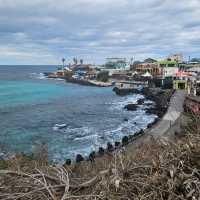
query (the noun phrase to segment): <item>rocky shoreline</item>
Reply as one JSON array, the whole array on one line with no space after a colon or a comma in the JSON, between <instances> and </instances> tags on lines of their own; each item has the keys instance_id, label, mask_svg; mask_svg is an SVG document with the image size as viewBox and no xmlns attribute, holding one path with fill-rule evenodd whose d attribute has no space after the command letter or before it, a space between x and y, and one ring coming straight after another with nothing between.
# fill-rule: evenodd
<instances>
[{"instance_id":1,"label":"rocky shoreline","mask_svg":"<svg viewBox=\"0 0 200 200\"><path fill-rule=\"evenodd\" d=\"M159 120L163 117L166 112L167 111L170 100L174 92L173 90L169 90L155 89L146 88L141 91L141 94L145 97L144 99L140 99L134 104L128 104L123 108L129 111L133 111L137 110L138 106L144 105L148 104L144 101L150 101L154 102L154 106L148 107L150 108L145 108L147 114L154 114L158 116L153 122L147 125L147 129L145 131L142 129L139 131L133 134L134 135L124 136L121 141L121 142L117 141L112 144L109 141L106 148L100 147L99 148L97 152L91 152L87 158L84 157L80 154L77 155L75 161L77 163L79 163L83 161L89 161L94 162L96 158L99 158L105 155L105 154L109 154L118 149L122 148L135 141L142 136L153 126L158 123ZM71 159L67 159L65 165L69 165L73 164ZM128 121L128 118L123 120Z\"/></svg>"},{"instance_id":2,"label":"rocky shoreline","mask_svg":"<svg viewBox=\"0 0 200 200\"><path fill-rule=\"evenodd\" d=\"M130 88L124 89L120 89L116 87L114 87L113 90L116 94L116 95L121 96L125 96L129 94L136 94L141 92L137 89L132 89L134 88L128 89Z\"/></svg>"},{"instance_id":3,"label":"rocky shoreline","mask_svg":"<svg viewBox=\"0 0 200 200\"><path fill-rule=\"evenodd\" d=\"M135 111L139 105L147 105L149 104L144 102L147 100L154 102L155 105L148 108L145 108L147 114L154 114L158 116L160 118L166 113L171 97L172 96L174 92L173 90L169 90L155 89L144 88L140 93L146 98L142 99L139 99L136 104L128 104L123 108L129 111Z\"/></svg>"},{"instance_id":4,"label":"rocky shoreline","mask_svg":"<svg viewBox=\"0 0 200 200\"><path fill-rule=\"evenodd\" d=\"M155 102L155 106L152 108L146 109L146 113L150 114L154 114L158 116L160 118L164 117L163 116L166 112L168 108L169 104L171 98L174 93L174 90L170 90L152 89L146 88L142 91L143 93L143 94L146 98L147 99L151 101Z\"/></svg>"}]
</instances>

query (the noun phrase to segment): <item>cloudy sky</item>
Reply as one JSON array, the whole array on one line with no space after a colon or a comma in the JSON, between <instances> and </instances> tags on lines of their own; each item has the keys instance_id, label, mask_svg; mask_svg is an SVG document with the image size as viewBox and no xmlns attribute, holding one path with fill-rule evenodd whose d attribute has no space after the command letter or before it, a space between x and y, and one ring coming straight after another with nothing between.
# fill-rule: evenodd
<instances>
[{"instance_id":1,"label":"cloudy sky","mask_svg":"<svg viewBox=\"0 0 200 200\"><path fill-rule=\"evenodd\" d=\"M63 56L69 61L74 57L82 58L86 61L92 63L102 63L105 57L117 56L130 58L134 57L136 61L148 57L158 58L173 53L182 52L186 58L192 56L200 57L200 0L182 0L178 1L170 0L31 0L0 0L0 64L59 64Z\"/></svg>"}]
</instances>

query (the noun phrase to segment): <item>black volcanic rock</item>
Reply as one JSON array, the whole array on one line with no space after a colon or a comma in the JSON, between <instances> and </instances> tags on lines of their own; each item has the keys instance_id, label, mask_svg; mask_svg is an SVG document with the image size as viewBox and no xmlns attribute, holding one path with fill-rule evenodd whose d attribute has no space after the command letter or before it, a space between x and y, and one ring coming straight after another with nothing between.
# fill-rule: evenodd
<instances>
[{"instance_id":1,"label":"black volcanic rock","mask_svg":"<svg viewBox=\"0 0 200 200\"><path fill-rule=\"evenodd\" d=\"M107 150L109 151L113 151L114 150L113 146L109 141L107 144Z\"/></svg>"},{"instance_id":2,"label":"black volcanic rock","mask_svg":"<svg viewBox=\"0 0 200 200\"><path fill-rule=\"evenodd\" d=\"M124 121L127 122L128 122L128 118L124 118Z\"/></svg>"},{"instance_id":3,"label":"black volcanic rock","mask_svg":"<svg viewBox=\"0 0 200 200\"><path fill-rule=\"evenodd\" d=\"M99 147L99 149L98 153L100 156L104 155L105 151L102 147Z\"/></svg>"},{"instance_id":4,"label":"black volcanic rock","mask_svg":"<svg viewBox=\"0 0 200 200\"><path fill-rule=\"evenodd\" d=\"M121 89L117 87L114 87L113 90L117 95L121 96L125 96L133 93L138 94L140 93L140 91L136 89L123 89L125 88Z\"/></svg>"},{"instance_id":5,"label":"black volcanic rock","mask_svg":"<svg viewBox=\"0 0 200 200\"><path fill-rule=\"evenodd\" d=\"M151 114L149 115L153 114L157 115L159 118L163 117L163 116L167 110L165 107L160 107L156 106L155 108L149 108L145 109L147 114Z\"/></svg>"},{"instance_id":6,"label":"black volcanic rock","mask_svg":"<svg viewBox=\"0 0 200 200\"><path fill-rule=\"evenodd\" d=\"M91 152L89 156L89 160L92 162L94 162L96 153L95 152L94 150L93 152Z\"/></svg>"},{"instance_id":7,"label":"black volcanic rock","mask_svg":"<svg viewBox=\"0 0 200 200\"><path fill-rule=\"evenodd\" d=\"M137 99L137 104L140 105L144 104L145 99L139 99L138 101Z\"/></svg>"},{"instance_id":8,"label":"black volcanic rock","mask_svg":"<svg viewBox=\"0 0 200 200\"><path fill-rule=\"evenodd\" d=\"M129 141L134 141L135 139L135 135L129 135Z\"/></svg>"},{"instance_id":9,"label":"black volcanic rock","mask_svg":"<svg viewBox=\"0 0 200 200\"><path fill-rule=\"evenodd\" d=\"M134 135L136 138L139 134L139 132L135 132Z\"/></svg>"},{"instance_id":10,"label":"black volcanic rock","mask_svg":"<svg viewBox=\"0 0 200 200\"><path fill-rule=\"evenodd\" d=\"M129 104L127 105L123 108L129 111L136 111L137 109L137 105L135 104Z\"/></svg>"},{"instance_id":11,"label":"black volcanic rock","mask_svg":"<svg viewBox=\"0 0 200 200\"><path fill-rule=\"evenodd\" d=\"M82 155L81 154L77 154L76 158L76 162L79 163L83 161L84 161L84 159Z\"/></svg>"},{"instance_id":12,"label":"black volcanic rock","mask_svg":"<svg viewBox=\"0 0 200 200\"><path fill-rule=\"evenodd\" d=\"M67 159L65 162L65 165L71 165L71 159Z\"/></svg>"},{"instance_id":13,"label":"black volcanic rock","mask_svg":"<svg viewBox=\"0 0 200 200\"><path fill-rule=\"evenodd\" d=\"M147 128L150 128L154 125L151 123L147 125Z\"/></svg>"},{"instance_id":14,"label":"black volcanic rock","mask_svg":"<svg viewBox=\"0 0 200 200\"><path fill-rule=\"evenodd\" d=\"M140 134L140 136L144 134L144 131L145 130L141 129L138 134L139 136Z\"/></svg>"},{"instance_id":15,"label":"black volcanic rock","mask_svg":"<svg viewBox=\"0 0 200 200\"><path fill-rule=\"evenodd\" d=\"M147 102L143 105L148 106L152 106L153 104L153 102Z\"/></svg>"},{"instance_id":16,"label":"black volcanic rock","mask_svg":"<svg viewBox=\"0 0 200 200\"><path fill-rule=\"evenodd\" d=\"M154 114L158 114L159 110L158 112L157 108L146 108L145 111L146 109L146 114L151 114L149 115Z\"/></svg>"},{"instance_id":17,"label":"black volcanic rock","mask_svg":"<svg viewBox=\"0 0 200 200\"><path fill-rule=\"evenodd\" d=\"M120 146L120 142L115 142L115 147L119 147Z\"/></svg>"},{"instance_id":18,"label":"black volcanic rock","mask_svg":"<svg viewBox=\"0 0 200 200\"><path fill-rule=\"evenodd\" d=\"M122 145L124 146L128 144L129 143L129 139L128 136L124 136L122 139Z\"/></svg>"},{"instance_id":19,"label":"black volcanic rock","mask_svg":"<svg viewBox=\"0 0 200 200\"><path fill-rule=\"evenodd\" d=\"M145 96L147 99L152 101L155 102L155 107L151 108L147 108L146 111L147 114L154 114L158 116L160 119L166 113L171 97L172 96L174 91L172 90L152 90L148 88L144 88L142 91Z\"/></svg>"}]
</instances>

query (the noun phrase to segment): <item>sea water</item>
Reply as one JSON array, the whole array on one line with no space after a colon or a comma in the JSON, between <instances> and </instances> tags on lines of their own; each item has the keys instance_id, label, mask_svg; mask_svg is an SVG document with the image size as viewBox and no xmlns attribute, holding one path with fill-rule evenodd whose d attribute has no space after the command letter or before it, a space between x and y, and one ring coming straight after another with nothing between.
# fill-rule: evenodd
<instances>
[{"instance_id":1,"label":"sea water","mask_svg":"<svg viewBox=\"0 0 200 200\"><path fill-rule=\"evenodd\" d=\"M77 153L87 156L91 151L96 150L101 146L106 147L107 142L121 141L123 136L133 134L137 131L144 128L155 119L156 115L147 115L142 105L135 112L130 112L123 109L126 104L137 102L138 99L143 98L143 95L134 94L123 97L119 97L112 91L112 87L103 88L84 86L68 83L64 81L46 79L42 73L56 70L56 66L0 66L0 148L12 152L18 152L31 153L36 145L44 143L48 145L48 153L50 161L62 163L68 158L74 159ZM60 130L52 129L57 124L66 124L67 126Z\"/></svg>"}]
</instances>

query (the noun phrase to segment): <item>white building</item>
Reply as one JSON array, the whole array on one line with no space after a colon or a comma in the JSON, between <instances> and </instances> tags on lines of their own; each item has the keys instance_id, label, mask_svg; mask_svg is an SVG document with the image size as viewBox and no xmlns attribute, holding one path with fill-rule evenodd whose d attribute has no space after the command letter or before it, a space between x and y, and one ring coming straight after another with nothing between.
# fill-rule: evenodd
<instances>
[{"instance_id":1,"label":"white building","mask_svg":"<svg viewBox=\"0 0 200 200\"><path fill-rule=\"evenodd\" d=\"M179 71L178 67L164 67L162 70L162 74L164 78L168 77L172 77L176 76L176 75Z\"/></svg>"},{"instance_id":2,"label":"white building","mask_svg":"<svg viewBox=\"0 0 200 200\"><path fill-rule=\"evenodd\" d=\"M104 67L105 70L109 71L109 74L110 76L116 72L124 71L126 70L130 70L130 65L126 60L126 58L107 58L106 61L106 63Z\"/></svg>"},{"instance_id":3,"label":"white building","mask_svg":"<svg viewBox=\"0 0 200 200\"><path fill-rule=\"evenodd\" d=\"M181 53L177 53L177 54L172 55L167 58L167 60L169 60L174 61L178 63L182 63L183 61L183 55Z\"/></svg>"}]
</instances>

